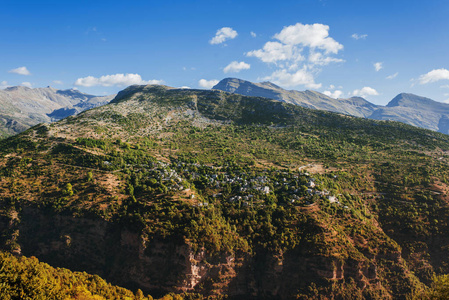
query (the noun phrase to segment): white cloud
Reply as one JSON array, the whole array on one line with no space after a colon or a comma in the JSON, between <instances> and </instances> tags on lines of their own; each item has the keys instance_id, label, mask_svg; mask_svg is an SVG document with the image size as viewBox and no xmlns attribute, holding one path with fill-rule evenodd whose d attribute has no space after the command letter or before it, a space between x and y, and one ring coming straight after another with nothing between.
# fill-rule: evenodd
<instances>
[{"instance_id":1,"label":"white cloud","mask_svg":"<svg viewBox=\"0 0 449 300\"><path fill-rule=\"evenodd\" d=\"M315 65L318 65L323 66L332 63L344 62L344 60L328 56L326 56L319 52L314 52L312 51L308 57L309 61L310 62Z\"/></svg>"},{"instance_id":2,"label":"white cloud","mask_svg":"<svg viewBox=\"0 0 449 300\"><path fill-rule=\"evenodd\" d=\"M224 27L218 30L217 29L216 35L208 42L211 44L220 44L226 41L226 40L233 39L238 35L237 31L236 31L229 27Z\"/></svg>"},{"instance_id":3,"label":"white cloud","mask_svg":"<svg viewBox=\"0 0 449 300\"><path fill-rule=\"evenodd\" d=\"M58 80L53 80L53 83L58 85L62 85L64 83L62 81Z\"/></svg>"},{"instance_id":4,"label":"white cloud","mask_svg":"<svg viewBox=\"0 0 449 300\"><path fill-rule=\"evenodd\" d=\"M440 86L440 88L444 88L449 89L449 85L444 85Z\"/></svg>"},{"instance_id":5,"label":"white cloud","mask_svg":"<svg viewBox=\"0 0 449 300\"><path fill-rule=\"evenodd\" d=\"M373 64L374 67L377 73L379 71L383 68L383 63L381 62L377 62Z\"/></svg>"},{"instance_id":6,"label":"white cloud","mask_svg":"<svg viewBox=\"0 0 449 300\"><path fill-rule=\"evenodd\" d=\"M97 28L95 27L89 27L86 32L86 34L88 34L92 32L97 32Z\"/></svg>"},{"instance_id":7,"label":"white cloud","mask_svg":"<svg viewBox=\"0 0 449 300\"><path fill-rule=\"evenodd\" d=\"M322 67L332 63L344 62L343 59L332 57L331 54L336 54L343 49L342 45L329 36L329 26L322 24L305 24L297 23L297 24L285 27L273 37L277 41L269 41L265 43L262 49L255 50L247 52L246 56L259 58L262 62L269 63L274 63L277 68L271 75L266 78L280 85L289 86L304 85L308 88L316 89L321 87L321 83L316 83L314 76L320 72ZM303 52L306 53L307 49L309 54L304 56Z\"/></svg>"},{"instance_id":8,"label":"white cloud","mask_svg":"<svg viewBox=\"0 0 449 300\"><path fill-rule=\"evenodd\" d=\"M344 93L340 90L336 90L332 92L330 91L325 91L322 93L332 98L336 98L334 99L340 98L343 94Z\"/></svg>"},{"instance_id":9,"label":"white cloud","mask_svg":"<svg viewBox=\"0 0 449 300\"><path fill-rule=\"evenodd\" d=\"M255 37L253 38L257 37L257 34L255 32L251 31L250 33L252 37Z\"/></svg>"},{"instance_id":10,"label":"white cloud","mask_svg":"<svg viewBox=\"0 0 449 300\"><path fill-rule=\"evenodd\" d=\"M242 62L233 61L223 69L224 73L235 72L240 72L241 70L245 70L250 69L250 64L248 64L242 61Z\"/></svg>"},{"instance_id":11,"label":"white cloud","mask_svg":"<svg viewBox=\"0 0 449 300\"><path fill-rule=\"evenodd\" d=\"M449 97L448 99L441 101L444 103L449 103ZM449 96L449 93L445 93L444 96L447 97Z\"/></svg>"},{"instance_id":12,"label":"white cloud","mask_svg":"<svg viewBox=\"0 0 449 300\"><path fill-rule=\"evenodd\" d=\"M278 61L292 60L293 59L298 60L302 60L305 58L299 54L293 46L289 45L284 45L278 42L267 42L262 49L251 51L245 54L250 57L256 57L264 62L269 63L274 63Z\"/></svg>"},{"instance_id":13,"label":"white cloud","mask_svg":"<svg viewBox=\"0 0 449 300\"><path fill-rule=\"evenodd\" d=\"M393 74L386 77L386 79L391 79L389 80L393 79L397 77L399 73L397 72Z\"/></svg>"},{"instance_id":14,"label":"white cloud","mask_svg":"<svg viewBox=\"0 0 449 300\"><path fill-rule=\"evenodd\" d=\"M180 89L191 89L191 87L187 86L181 86Z\"/></svg>"},{"instance_id":15,"label":"white cloud","mask_svg":"<svg viewBox=\"0 0 449 300\"><path fill-rule=\"evenodd\" d=\"M356 40L362 39L366 39L368 35L366 34L359 34L355 33L351 35L352 38Z\"/></svg>"},{"instance_id":16,"label":"white cloud","mask_svg":"<svg viewBox=\"0 0 449 300\"><path fill-rule=\"evenodd\" d=\"M274 37L283 43L289 45L299 45L308 47L321 49L328 53L332 53L336 54L338 51L343 49L343 45L342 45L329 36L329 26L322 24L305 24L297 23L297 24L285 27L283 29L280 33L276 33Z\"/></svg>"},{"instance_id":17,"label":"white cloud","mask_svg":"<svg viewBox=\"0 0 449 300\"><path fill-rule=\"evenodd\" d=\"M21 85L26 87L31 88L32 86L33 85L29 82L22 82Z\"/></svg>"},{"instance_id":18,"label":"white cloud","mask_svg":"<svg viewBox=\"0 0 449 300\"><path fill-rule=\"evenodd\" d=\"M20 67L19 67L15 69L12 69L8 71L9 73L13 73L21 75L31 75L30 71L24 66Z\"/></svg>"},{"instance_id":19,"label":"white cloud","mask_svg":"<svg viewBox=\"0 0 449 300\"><path fill-rule=\"evenodd\" d=\"M219 81L217 80L212 80L200 79L198 83L200 87L208 89L210 89L217 84L218 84Z\"/></svg>"},{"instance_id":20,"label":"white cloud","mask_svg":"<svg viewBox=\"0 0 449 300\"><path fill-rule=\"evenodd\" d=\"M338 86L336 86L332 84L331 85L330 84L328 88L327 86L327 89L332 91L336 89L342 90L340 89L344 88L340 85Z\"/></svg>"},{"instance_id":21,"label":"white cloud","mask_svg":"<svg viewBox=\"0 0 449 300\"><path fill-rule=\"evenodd\" d=\"M190 70L195 71L196 69L197 68L193 67L188 68L184 66L182 69L184 70L182 71L186 71Z\"/></svg>"},{"instance_id":22,"label":"white cloud","mask_svg":"<svg viewBox=\"0 0 449 300\"><path fill-rule=\"evenodd\" d=\"M352 95L355 96L365 97L370 96L376 96L380 94L373 88L369 87L363 87L363 88L359 90L357 89L352 92Z\"/></svg>"},{"instance_id":23,"label":"white cloud","mask_svg":"<svg viewBox=\"0 0 449 300\"><path fill-rule=\"evenodd\" d=\"M328 86L327 89L331 91L337 89L343 89L343 86L339 85L341 86L336 86L332 84Z\"/></svg>"},{"instance_id":24,"label":"white cloud","mask_svg":"<svg viewBox=\"0 0 449 300\"><path fill-rule=\"evenodd\" d=\"M105 75L98 78L97 77L89 76L77 79L74 85L79 86L89 87L96 86L123 86L136 85L157 84L161 84L164 82L161 80L149 80L147 81L143 80L139 74L116 74L112 75Z\"/></svg>"},{"instance_id":25,"label":"white cloud","mask_svg":"<svg viewBox=\"0 0 449 300\"><path fill-rule=\"evenodd\" d=\"M0 84L0 89L4 89L8 87L9 87L8 82L6 81L1 81Z\"/></svg>"},{"instance_id":26,"label":"white cloud","mask_svg":"<svg viewBox=\"0 0 449 300\"><path fill-rule=\"evenodd\" d=\"M323 85L315 83L313 75L304 68L292 73L291 73L284 69L281 69L274 72L269 76L264 78L264 80L268 80L272 81L276 84L287 87L291 87L299 85L304 85L308 88L315 89L319 89Z\"/></svg>"},{"instance_id":27,"label":"white cloud","mask_svg":"<svg viewBox=\"0 0 449 300\"><path fill-rule=\"evenodd\" d=\"M427 73L420 76L419 79L420 84L425 84L435 82L441 80L449 80L449 70L442 68L440 69L435 69Z\"/></svg>"}]
</instances>

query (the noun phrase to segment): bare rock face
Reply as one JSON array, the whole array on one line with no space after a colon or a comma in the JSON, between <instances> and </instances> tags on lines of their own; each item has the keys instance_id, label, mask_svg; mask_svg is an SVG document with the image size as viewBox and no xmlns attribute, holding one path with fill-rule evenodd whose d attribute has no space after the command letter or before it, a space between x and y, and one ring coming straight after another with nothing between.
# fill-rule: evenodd
<instances>
[{"instance_id":1,"label":"bare rock face","mask_svg":"<svg viewBox=\"0 0 449 300\"><path fill-rule=\"evenodd\" d=\"M104 96L96 96L85 94L76 90L58 90L51 87L43 88L31 88L20 86L16 86L0 90L0 137L3 135L9 135L18 133L38 123L55 121L80 112L89 109L108 103L116 95Z\"/></svg>"}]
</instances>

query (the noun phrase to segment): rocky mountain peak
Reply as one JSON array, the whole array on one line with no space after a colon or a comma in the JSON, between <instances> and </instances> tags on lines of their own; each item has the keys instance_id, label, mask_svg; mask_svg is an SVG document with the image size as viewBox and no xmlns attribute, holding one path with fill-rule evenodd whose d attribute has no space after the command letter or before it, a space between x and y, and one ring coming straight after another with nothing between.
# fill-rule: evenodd
<instances>
[{"instance_id":1,"label":"rocky mountain peak","mask_svg":"<svg viewBox=\"0 0 449 300\"><path fill-rule=\"evenodd\" d=\"M422 110L420 111L436 112L445 114L449 114L449 104L438 102L428 98L408 93L401 93L388 103L386 107L394 108L395 107L400 107L404 108Z\"/></svg>"},{"instance_id":2,"label":"rocky mountain peak","mask_svg":"<svg viewBox=\"0 0 449 300\"><path fill-rule=\"evenodd\" d=\"M31 88L24 86L10 86L12 87L8 87L3 90L6 91L11 92L18 91L25 91L32 90Z\"/></svg>"},{"instance_id":3,"label":"rocky mountain peak","mask_svg":"<svg viewBox=\"0 0 449 300\"><path fill-rule=\"evenodd\" d=\"M439 102L437 102L428 98L424 97L423 97L409 93L400 93L387 104L387 107L404 106L406 106L427 105L435 103L435 104Z\"/></svg>"}]
</instances>

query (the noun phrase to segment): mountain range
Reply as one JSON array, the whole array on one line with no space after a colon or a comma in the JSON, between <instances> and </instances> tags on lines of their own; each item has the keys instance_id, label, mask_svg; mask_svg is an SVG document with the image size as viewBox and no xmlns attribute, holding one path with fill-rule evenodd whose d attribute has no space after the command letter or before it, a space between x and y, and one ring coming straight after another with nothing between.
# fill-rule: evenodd
<instances>
[{"instance_id":1,"label":"mountain range","mask_svg":"<svg viewBox=\"0 0 449 300\"><path fill-rule=\"evenodd\" d=\"M214 89L242 95L268 98L313 109L329 111L359 117L377 120L387 120L396 121L439 132L449 134L449 104L438 102L428 98L406 93L399 94L385 106L374 104L361 97L341 98L335 99L319 92L310 90L302 91L284 89L270 82L255 83L237 78L225 78L212 88ZM98 96L86 94L74 89L64 90L58 90L51 87L41 88L30 88L22 86L16 86L0 90L0 137L4 137L21 132L39 123L47 123L58 120L107 103L113 99L116 95Z\"/></svg>"},{"instance_id":2,"label":"mountain range","mask_svg":"<svg viewBox=\"0 0 449 300\"><path fill-rule=\"evenodd\" d=\"M86 94L74 89L64 90L58 90L51 87L41 88L30 88L22 86L13 86L0 91L0 137L15 134L39 123L55 121L91 108L108 103L116 95L102 96L97 96Z\"/></svg>"},{"instance_id":3,"label":"mountain range","mask_svg":"<svg viewBox=\"0 0 449 300\"><path fill-rule=\"evenodd\" d=\"M212 88L214 89L249 96L263 97L273 99L314 109L330 111L354 116L378 120L388 120L397 121L419 127L447 134L449 134L449 104L438 102L431 99L412 94L404 93L399 94L385 106L376 105L360 97L353 97L346 99L335 99L318 92L306 90L307 91L286 90L270 82L254 83L240 79L234 78L225 78Z\"/></svg>"}]
</instances>

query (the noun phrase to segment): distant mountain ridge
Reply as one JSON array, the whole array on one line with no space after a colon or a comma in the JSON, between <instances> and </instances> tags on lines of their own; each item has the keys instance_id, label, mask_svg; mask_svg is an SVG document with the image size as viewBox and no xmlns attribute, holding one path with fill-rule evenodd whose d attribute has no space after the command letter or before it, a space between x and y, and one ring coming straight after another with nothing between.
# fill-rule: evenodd
<instances>
[{"instance_id":1,"label":"distant mountain ridge","mask_svg":"<svg viewBox=\"0 0 449 300\"><path fill-rule=\"evenodd\" d=\"M55 121L80 112L89 109L108 103L116 95L102 96L97 96L86 94L74 89L66 90L59 90L51 87L41 88L30 88L22 86L13 86L0 91L0 137L18 133L38 123Z\"/></svg>"},{"instance_id":2,"label":"distant mountain ridge","mask_svg":"<svg viewBox=\"0 0 449 300\"><path fill-rule=\"evenodd\" d=\"M335 99L318 92L306 90L307 91L286 90L270 82L253 83L245 80L234 78L225 78L212 88L215 89L247 96L253 96L269 98L314 109L330 111L360 117L378 120L389 120L396 121L427 129L449 134L449 104L438 102L431 99L407 93L402 93L398 95L385 106L376 105L361 97L354 97L346 99Z\"/></svg>"},{"instance_id":3,"label":"distant mountain ridge","mask_svg":"<svg viewBox=\"0 0 449 300\"><path fill-rule=\"evenodd\" d=\"M286 90L270 82L255 83L235 78L225 78L212 88L214 89L249 96L263 97L298 105L309 108L330 111L340 113L348 114L359 117L368 117L377 106L362 98L358 97L347 99L335 99L318 92L308 90L304 91Z\"/></svg>"},{"instance_id":4,"label":"distant mountain ridge","mask_svg":"<svg viewBox=\"0 0 449 300\"><path fill-rule=\"evenodd\" d=\"M384 107L380 107L371 114L368 118L379 120L392 120L401 122L415 126L424 128L444 133L449 135L449 128L447 125L447 120L449 116L449 104L438 102L428 98L406 93L401 93L393 99Z\"/></svg>"}]
</instances>

